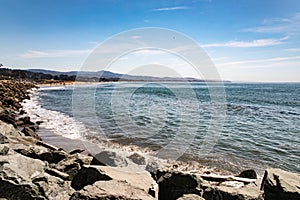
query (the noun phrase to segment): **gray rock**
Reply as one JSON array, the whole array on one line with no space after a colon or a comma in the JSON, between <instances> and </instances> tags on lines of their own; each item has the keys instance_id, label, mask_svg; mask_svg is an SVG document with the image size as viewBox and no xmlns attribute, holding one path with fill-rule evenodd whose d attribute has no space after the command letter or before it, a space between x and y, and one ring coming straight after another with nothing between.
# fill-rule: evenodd
<instances>
[{"instance_id":1,"label":"gray rock","mask_svg":"<svg viewBox=\"0 0 300 200\"><path fill-rule=\"evenodd\" d=\"M135 154L130 155L128 158L133 162L139 165L146 165L146 162L144 157L137 153L133 153Z\"/></svg>"},{"instance_id":2,"label":"gray rock","mask_svg":"<svg viewBox=\"0 0 300 200\"><path fill-rule=\"evenodd\" d=\"M8 138L0 133L0 144L3 144L8 143Z\"/></svg>"},{"instance_id":3,"label":"gray rock","mask_svg":"<svg viewBox=\"0 0 300 200\"><path fill-rule=\"evenodd\" d=\"M112 178L102 173L97 169L92 167L82 167L79 171L74 177L71 183L71 186L76 190L80 190L87 185L90 185L100 180L112 180Z\"/></svg>"},{"instance_id":4,"label":"gray rock","mask_svg":"<svg viewBox=\"0 0 300 200\"><path fill-rule=\"evenodd\" d=\"M48 199L51 200L65 200L70 198L71 196L75 191L70 185L70 182L68 182L64 181L57 177L49 175L50 174L44 173L34 179L33 180L34 184L38 186L40 193Z\"/></svg>"},{"instance_id":5,"label":"gray rock","mask_svg":"<svg viewBox=\"0 0 300 200\"><path fill-rule=\"evenodd\" d=\"M114 180L110 180L112 181L98 181L93 184L94 185L89 185L85 187L81 190L76 192L71 196L70 200L95 200L99 199L114 200L118 199L127 200L154 200L154 198L149 195L143 190L139 188L137 188L124 181Z\"/></svg>"},{"instance_id":6,"label":"gray rock","mask_svg":"<svg viewBox=\"0 0 300 200\"><path fill-rule=\"evenodd\" d=\"M265 200L281 200L285 199L292 200L299 200L300 198L300 174L293 173L284 171L285 170L277 169L267 169L265 172L263 180L261 185L261 189L264 190L265 196Z\"/></svg>"},{"instance_id":7,"label":"gray rock","mask_svg":"<svg viewBox=\"0 0 300 200\"><path fill-rule=\"evenodd\" d=\"M22 129L22 133L26 134L25 135L25 136L29 136L34 138L38 140L41 140L40 136L32 129L29 127L25 127Z\"/></svg>"},{"instance_id":8,"label":"gray rock","mask_svg":"<svg viewBox=\"0 0 300 200\"><path fill-rule=\"evenodd\" d=\"M202 180L194 175L190 174L186 174L178 172L159 172L155 175L157 175L157 181L159 188L159 199L164 200L162 199L175 200L185 194L195 194L200 195L200 191L198 187L200 184Z\"/></svg>"},{"instance_id":9,"label":"gray rock","mask_svg":"<svg viewBox=\"0 0 300 200\"><path fill-rule=\"evenodd\" d=\"M9 151L9 147L5 146L2 147L4 148L0 149L0 155L2 156L7 155ZM0 147L1 148L1 145Z\"/></svg>"},{"instance_id":10,"label":"gray rock","mask_svg":"<svg viewBox=\"0 0 300 200\"><path fill-rule=\"evenodd\" d=\"M0 156L0 197L11 199L45 199L41 195L37 186L31 182L31 178L40 174L43 172L45 165L42 161L28 158L19 154L13 154L15 155Z\"/></svg>"},{"instance_id":11,"label":"gray rock","mask_svg":"<svg viewBox=\"0 0 300 200\"><path fill-rule=\"evenodd\" d=\"M93 165L111 166L114 167L124 167L128 166L127 160L122 157L118 155L114 152L108 151L102 151L102 152L95 155L91 163Z\"/></svg>"},{"instance_id":12,"label":"gray rock","mask_svg":"<svg viewBox=\"0 0 300 200\"><path fill-rule=\"evenodd\" d=\"M247 186L240 188L231 187L225 186L212 186L207 188L206 188L203 193L203 198L208 199L227 200L263 200L262 193L257 187Z\"/></svg>"},{"instance_id":13,"label":"gray rock","mask_svg":"<svg viewBox=\"0 0 300 200\"><path fill-rule=\"evenodd\" d=\"M0 133L5 136L16 136L16 137L20 136L24 136L25 135L16 129L14 127L12 124L8 124L0 120Z\"/></svg>"},{"instance_id":14,"label":"gray rock","mask_svg":"<svg viewBox=\"0 0 300 200\"><path fill-rule=\"evenodd\" d=\"M68 174L69 176L69 180L73 180L74 176L76 175L83 165L89 165L91 162L93 158L89 156L86 156L82 154L73 154L75 155L70 155L66 158L62 160L58 163L52 166L59 170Z\"/></svg>"},{"instance_id":15,"label":"gray rock","mask_svg":"<svg viewBox=\"0 0 300 200\"><path fill-rule=\"evenodd\" d=\"M239 177L253 179L257 179L257 175L255 171L256 170L251 169L250 170L246 170L242 171L239 175L236 176Z\"/></svg>"}]
</instances>

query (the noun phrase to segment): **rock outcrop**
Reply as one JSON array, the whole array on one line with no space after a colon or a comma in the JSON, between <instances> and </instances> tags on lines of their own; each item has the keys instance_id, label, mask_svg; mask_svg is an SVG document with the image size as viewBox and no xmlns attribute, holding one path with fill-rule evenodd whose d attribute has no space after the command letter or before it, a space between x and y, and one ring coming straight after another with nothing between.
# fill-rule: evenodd
<instances>
[{"instance_id":1,"label":"rock outcrop","mask_svg":"<svg viewBox=\"0 0 300 200\"><path fill-rule=\"evenodd\" d=\"M299 200L300 198L300 174L293 173L289 172L279 169L267 169L265 172L262 183L261 188L264 192L265 196L265 200L281 200L285 199L290 200Z\"/></svg>"}]
</instances>

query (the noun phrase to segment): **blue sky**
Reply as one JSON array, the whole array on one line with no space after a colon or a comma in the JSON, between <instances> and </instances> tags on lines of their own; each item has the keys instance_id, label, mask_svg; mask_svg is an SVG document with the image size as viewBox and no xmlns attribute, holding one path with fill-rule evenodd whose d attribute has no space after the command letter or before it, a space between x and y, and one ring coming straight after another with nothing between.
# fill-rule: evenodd
<instances>
[{"instance_id":1,"label":"blue sky","mask_svg":"<svg viewBox=\"0 0 300 200\"><path fill-rule=\"evenodd\" d=\"M159 27L171 29L178 31L190 37L200 44L214 62L222 78L227 80L240 81L295 81L300 82L300 0L177 0L173 1L109 0L72 0L68 1L50 0L0 0L0 63L11 68L43 68L63 71L78 70L91 51L101 42L111 36L130 29L148 27Z\"/></svg>"}]
</instances>

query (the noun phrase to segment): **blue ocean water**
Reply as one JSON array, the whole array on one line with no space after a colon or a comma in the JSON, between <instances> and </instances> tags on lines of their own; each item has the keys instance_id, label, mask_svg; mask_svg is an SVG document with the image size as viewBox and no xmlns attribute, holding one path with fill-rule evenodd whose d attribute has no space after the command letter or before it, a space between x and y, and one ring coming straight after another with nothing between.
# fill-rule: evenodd
<instances>
[{"instance_id":1,"label":"blue ocean water","mask_svg":"<svg viewBox=\"0 0 300 200\"><path fill-rule=\"evenodd\" d=\"M45 88L38 91L39 102L43 108L64 113L71 117L75 117L79 113L74 113L74 108L80 108L80 117L76 119L85 124L89 131L81 132L82 137L91 139L95 138L104 139L124 145L134 145L154 151L159 151L173 142L179 146L185 147L185 152L177 159L185 161L193 160L205 165L212 166L231 171L237 171L247 168L263 169L267 167L278 167L289 171L300 172L300 83L294 83L225 83L224 90L226 95L224 120L221 129L214 130L210 133L210 127L214 120L219 120L213 116L212 95L205 83L119 83L108 83L90 86L79 86L83 92L74 95L75 88L71 87ZM211 148L203 149L201 145L208 141ZM216 140L207 140L207 135L211 136Z\"/></svg>"}]
</instances>

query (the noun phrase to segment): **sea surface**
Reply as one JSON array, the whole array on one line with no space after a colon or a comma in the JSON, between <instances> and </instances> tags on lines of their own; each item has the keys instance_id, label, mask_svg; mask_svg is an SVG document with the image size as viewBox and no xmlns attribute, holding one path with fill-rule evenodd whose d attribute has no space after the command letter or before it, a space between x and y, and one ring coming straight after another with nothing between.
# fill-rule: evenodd
<instances>
[{"instance_id":1,"label":"sea surface","mask_svg":"<svg viewBox=\"0 0 300 200\"><path fill-rule=\"evenodd\" d=\"M141 149L145 149L149 152L161 154L183 161L195 161L204 165L234 172L244 169L253 168L260 171L268 167L276 167L295 172L300 172L300 84L296 83L261 83L257 84L247 83L226 83L222 85L208 85L201 83L103 83L96 85L83 85L75 87L70 86L52 87L43 87L36 91L31 101L31 107L35 107L35 114L48 118L51 123L47 123L48 128L61 135L72 138L83 138L93 141L107 141L119 144L123 146L135 146ZM215 91L211 90L214 86L220 89ZM224 93L217 93L223 89ZM222 106L218 100L222 100ZM224 112L218 112L221 108Z\"/></svg>"}]
</instances>

